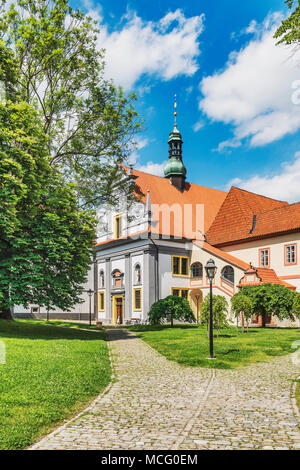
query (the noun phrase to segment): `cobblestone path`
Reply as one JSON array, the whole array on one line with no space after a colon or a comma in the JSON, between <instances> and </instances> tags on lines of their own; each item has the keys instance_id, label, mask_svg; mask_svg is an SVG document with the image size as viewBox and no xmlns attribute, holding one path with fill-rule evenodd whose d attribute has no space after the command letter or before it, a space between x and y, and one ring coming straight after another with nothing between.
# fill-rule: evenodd
<instances>
[{"instance_id":1,"label":"cobblestone path","mask_svg":"<svg viewBox=\"0 0 300 470\"><path fill-rule=\"evenodd\" d=\"M134 335L123 329L112 329L108 331L116 379L105 394L100 395L88 409L34 445L31 449L176 449L288 449L300 449L299 417L291 398L292 381L300 372L292 362L291 356L277 358L267 363L261 363L233 371L213 370L181 366L163 357Z\"/></svg>"}]
</instances>

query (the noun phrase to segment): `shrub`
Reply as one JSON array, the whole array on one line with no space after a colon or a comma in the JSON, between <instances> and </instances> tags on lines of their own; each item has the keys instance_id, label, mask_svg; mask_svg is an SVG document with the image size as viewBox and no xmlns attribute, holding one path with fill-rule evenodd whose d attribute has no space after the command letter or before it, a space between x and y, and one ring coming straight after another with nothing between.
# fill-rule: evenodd
<instances>
[{"instance_id":1,"label":"shrub","mask_svg":"<svg viewBox=\"0 0 300 470\"><path fill-rule=\"evenodd\" d=\"M190 323L195 323L195 318L191 308L187 300L183 298L175 296L170 296L160 300L153 304L149 313L149 323L153 325L157 325L166 322L170 322L172 327L174 319Z\"/></svg>"},{"instance_id":2,"label":"shrub","mask_svg":"<svg viewBox=\"0 0 300 470\"><path fill-rule=\"evenodd\" d=\"M228 310L228 304L224 296L218 295L213 295L213 322L214 326L217 330L217 334L219 335L219 331L221 328L225 328L229 326L227 318ZM204 299L201 306L201 324L206 325L208 329L210 314L210 293Z\"/></svg>"}]
</instances>

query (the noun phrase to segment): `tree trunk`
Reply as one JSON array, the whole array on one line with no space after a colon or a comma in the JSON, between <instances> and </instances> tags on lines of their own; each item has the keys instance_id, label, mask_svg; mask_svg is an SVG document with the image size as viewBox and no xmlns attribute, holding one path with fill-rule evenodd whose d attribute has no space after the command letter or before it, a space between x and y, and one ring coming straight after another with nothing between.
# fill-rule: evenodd
<instances>
[{"instance_id":1,"label":"tree trunk","mask_svg":"<svg viewBox=\"0 0 300 470\"><path fill-rule=\"evenodd\" d=\"M0 319L11 320L13 319L11 309L9 305L9 293L5 291L2 291L3 299L4 297L3 302L1 307L0 305Z\"/></svg>"},{"instance_id":2,"label":"tree trunk","mask_svg":"<svg viewBox=\"0 0 300 470\"><path fill-rule=\"evenodd\" d=\"M242 333L246 332L245 331L245 321L244 314L242 311L241 315L242 327Z\"/></svg>"},{"instance_id":3,"label":"tree trunk","mask_svg":"<svg viewBox=\"0 0 300 470\"><path fill-rule=\"evenodd\" d=\"M266 328L266 315L264 312L262 315L262 328Z\"/></svg>"},{"instance_id":4,"label":"tree trunk","mask_svg":"<svg viewBox=\"0 0 300 470\"><path fill-rule=\"evenodd\" d=\"M171 312L171 326L173 329L174 324L173 326L173 315Z\"/></svg>"},{"instance_id":5,"label":"tree trunk","mask_svg":"<svg viewBox=\"0 0 300 470\"><path fill-rule=\"evenodd\" d=\"M239 316L237 316L237 331L239 327Z\"/></svg>"},{"instance_id":6,"label":"tree trunk","mask_svg":"<svg viewBox=\"0 0 300 470\"><path fill-rule=\"evenodd\" d=\"M12 320L13 318L12 319L11 309L8 307L3 307L0 312L0 319L8 320Z\"/></svg>"}]
</instances>

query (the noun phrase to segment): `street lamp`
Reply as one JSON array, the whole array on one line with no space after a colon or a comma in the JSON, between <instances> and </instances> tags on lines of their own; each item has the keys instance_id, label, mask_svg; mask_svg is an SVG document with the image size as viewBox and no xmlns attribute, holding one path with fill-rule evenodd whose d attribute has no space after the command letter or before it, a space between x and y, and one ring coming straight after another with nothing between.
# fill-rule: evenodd
<instances>
[{"instance_id":1,"label":"street lamp","mask_svg":"<svg viewBox=\"0 0 300 470\"><path fill-rule=\"evenodd\" d=\"M95 292L91 289L84 291L87 292L89 296L89 325L91 326L92 321L91 316L91 302L92 296L94 293Z\"/></svg>"},{"instance_id":2,"label":"street lamp","mask_svg":"<svg viewBox=\"0 0 300 470\"><path fill-rule=\"evenodd\" d=\"M198 292L195 296L197 301L197 322L199 325L199 301L200 295Z\"/></svg>"},{"instance_id":3,"label":"street lamp","mask_svg":"<svg viewBox=\"0 0 300 470\"><path fill-rule=\"evenodd\" d=\"M208 279L209 279L210 285L210 314L209 327L210 349L210 359L214 359L213 350L213 308L212 287L212 283L216 273L217 269L213 260L212 259L207 262L207 263L205 267L206 274Z\"/></svg>"}]
</instances>

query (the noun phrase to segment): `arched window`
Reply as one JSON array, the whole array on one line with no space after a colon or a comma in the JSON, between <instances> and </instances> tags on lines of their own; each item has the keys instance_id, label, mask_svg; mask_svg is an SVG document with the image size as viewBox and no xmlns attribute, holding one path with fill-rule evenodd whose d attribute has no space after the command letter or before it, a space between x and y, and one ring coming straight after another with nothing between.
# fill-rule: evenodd
<instances>
[{"instance_id":1,"label":"arched window","mask_svg":"<svg viewBox=\"0 0 300 470\"><path fill-rule=\"evenodd\" d=\"M100 270L99 275L99 288L103 288L105 287L105 283L104 272L103 270Z\"/></svg>"},{"instance_id":2,"label":"arched window","mask_svg":"<svg viewBox=\"0 0 300 470\"><path fill-rule=\"evenodd\" d=\"M203 276L203 265L199 262L195 262L197 263L192 264L191 269L191 277L194 278L202 278Z\"/></svg>"},{"instance_id":3,"label":"arched window","mask_svg":"<svg viewBox=\"0 0 300 470\"><path fill-rule=\"evenodd\" d=\"M222 279L223 279L228 282L234 285L234 269L230 266L225 266L222 270L221 275Z\"/></svg>"},{"instance_id":4,"label":"arched window","mask_svg":"<svg viewBox=\"0 0 300 470\"><path fill-rule=\"evenodd\" d=\"M123 279L124 275L120 270L116 269L115 269L112 274L112 281L113 287L122 287L123 285Z\"/></svg>"},{"instance_id":5,"label":"arched window","mask_svg":"<svg viewBox=\"0 0 300 470\"><path fill-rule=\"evenodd\" d=\"M136 285L140 285L142 283L141 272L141 268L140 264L136 264L134 270L134 284Z\"/></svg>"}]
</instances>

